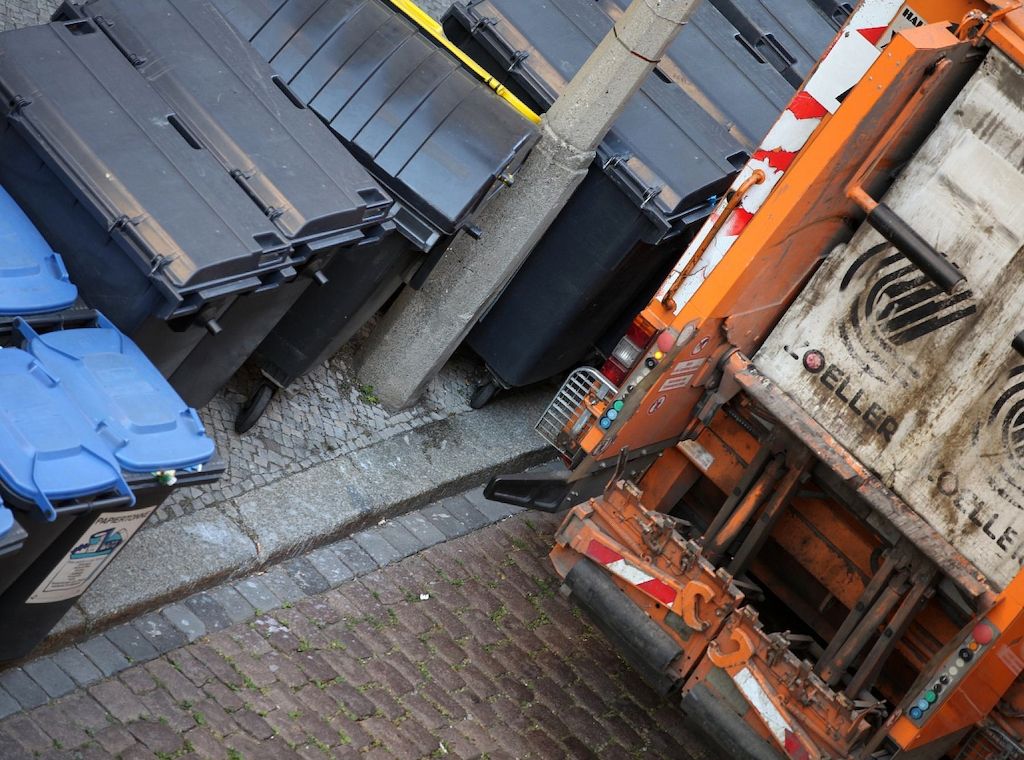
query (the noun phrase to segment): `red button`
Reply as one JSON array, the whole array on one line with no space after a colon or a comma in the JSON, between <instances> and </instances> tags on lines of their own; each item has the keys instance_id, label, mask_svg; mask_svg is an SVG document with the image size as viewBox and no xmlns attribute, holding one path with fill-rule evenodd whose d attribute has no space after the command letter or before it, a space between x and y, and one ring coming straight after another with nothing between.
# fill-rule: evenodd
<instances>
[{"instance_id":1,"label":"red button","mask_svg":"<svg viewBox=\"0 0 1024 760\"><path fill-rule=\"evenodd\" d=\"M991 627L984 623L980 623L975 626L972 632L973 639L981 645L986 645L992 641L994 637L994 635Z\"/></svg>"}]
</instances>

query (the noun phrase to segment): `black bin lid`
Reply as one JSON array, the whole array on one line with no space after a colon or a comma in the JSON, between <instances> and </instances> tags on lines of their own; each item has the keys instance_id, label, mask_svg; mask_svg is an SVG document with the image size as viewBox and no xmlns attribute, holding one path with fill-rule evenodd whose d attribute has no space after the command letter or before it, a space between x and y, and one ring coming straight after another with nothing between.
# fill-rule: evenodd
<instances>
[{"instance_id":1,"label":"black bin lid","mask_svg":"<svg viewBox=\"0 0 1024 760\"><path fill-rule=\"evenodd\" d=\"M270 69L205 0L148 0L144 2L95 2L82 7L65 5L57 16L71 19L0 35L0 89L13 96L1 112L101 224L115 232L135 265L150 274L170 302L199 291L219 294L255 288L266 273L287 269L310 255L301 245L334 237L362 237L361 228L377 224L387 215L391 199L310 113L274 84Z\"/></svg>"},{"instance_id":2,"label":"black bin lid","mask_svg":"<svg viewBox=\"0 0 1024 760\"><path fill-rule=\"evenodd\" d=\"M723 15L713 2L706 1L699 4L688 22L680 32L657 67L655 76L669 79L719 124L725 126L738 143L737 150L752 151L769 130L793 95L794 89L777 67L757 51ZM629 4L629 0L599 0L598 5L613 21L617 21Z\"/></svg>"},{"instance_id":3,"label":"black bin lid","mask_svg":"<svg viewBox=\"0 0 1024 760\"><path fill-rule=\"evenodd\" d=\"M625 189L661 228L692 217L689 213L728 187L729 182L787 105L796 85L831 40L834 30L818 5L826 0L799 0L782 4L759 0L707 0L698 7L661 62L628 105L597 152L608 175ZM629 0L476 0L454 4L446 19L458 23L505 66L504 79L546 111L628 6Z\"/></svg>"},{"instance_id":4,"label":"black bin lid","mask_svg":"<svg viewBox=\"0 0 1024 760\"><path fill-rule=\"evenodd\" d=\"M652 74L628 103L599 148L598 157L607 172L661 230L668 231L686 212L706 206L711 198L726 189L730 178L747 160L746 146L668 77ZM508 76L542 109L547 110L613 25L608 15L592 0L483 0L466 4L458 3L451 9L449 18L457 21L509 70Z\"/></svg>"},{"instance_id":5,"label":"black bin lid","mask_svg":"<svg viewBox=\"0 0 1024 760\"><path fill-rule=\"evenodd\" d=\"M799 86L808 75L852 10L852 5L830 0L708 0L737 30L743 42L750 46L752 53L762 58L782 72L794 87Z\"/></svg>"},{"instance_id":6,"label":"black bin lid","mask_svg":"<svg viewBox=\"0 0 1024 760\"><path fill-rule=\"evenodd\" d=\"M501 175L516 168L538 137L538 129L467 72L453 56L423 35L417 26L390 6L377 0L214 0L225 15L252 44L303 103L307 103L386 187L442 234L452 234L469 221Z\"/></svg>"}]
</instances>

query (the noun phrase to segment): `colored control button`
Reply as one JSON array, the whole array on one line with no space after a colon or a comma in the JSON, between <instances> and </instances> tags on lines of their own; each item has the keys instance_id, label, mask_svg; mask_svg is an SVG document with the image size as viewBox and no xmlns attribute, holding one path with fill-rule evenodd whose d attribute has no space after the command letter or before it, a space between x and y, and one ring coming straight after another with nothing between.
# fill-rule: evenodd
<instances>
[{"instance_id":1,"label":"colored control button","mask_svg":"<svg viewBox=\"0 0 1024 760\"><path fill-rule=\"evenodd\" d=\"M987 623L980 623L975 626L972 632L973 639L980 645L984 646L991 642L994 636L992 628Z\"/></svg>"},{"instance_id":2,"label":"colored control button","mask_svg":"<svg viewBox=\"0 0 1024 760\"><path fill-rule=\"evenodd\" d=\"M599 422L599 426L603 429L609 429L612 423L612 420L606 417L602 417Z\"/></svg>"},{"instance_id":3,"label":"colored control button","mask_svg":"<svg viewBox=\"0 0 1024 760\"><path fill-rule=\"evenodd\" d=\"M621 411L624 406L624 401L618 400L613 403L612 408L616 411Z\"/></svg>"},{"instance_id":4,"label":"colored control button","mask_svg":"<svg viewBox=\"0 0 1024 760\"><path fill-rule=\"evenodd\" d=\"M955 667L956 667L958 671L959 669L964 667L966 663L964 659L959 657L958 658L955 662Z\"/></svg>"},{"instance_id":5,"label":"colored control button","mask_svg":"<svg viewBox=\"0 0 1024 760\"><path fill-rule=\"evenodd\" d=\"M922 710L916 706L910 708L909 713L910 718L914 720L919 720L923 715Z\"/></svg>"},{"instance_id":6,"label":"colored control button","mask_svg":"<svg viewBox=\"0 0 1024 760\"><path fill-rule=\"evenodd\" d=\"M935 691L931 690L925 693L924 698L929 704L934 704L937 700L937 695Z\"/></svg>"},{"instance_id":7,"label":"colored control button","mask_svg":"<svg viewBox=\"0 0 1024 760\"><path fill-rule=\"evenodd\" d=\"M958 653L958 657L966 663L971 661L973 657L973 652L967 648L962 648Z\"/></svg>"},{"instance_id":8,"label":"colored control button","mask_svg":"<svg viewBox=\"0 0 1024 760\"><path fill-rule=\"evenodd\" d=\"M973 652L977 650L979 648L979 644L975 641L971 641L968 645L968 649Z\"/></svg>"},{"instance_id":9,"label":"colored control button","mask_svg":"<svg viewBox=\"0 0 1024 760\"><path fill-rule=\"evenodd\" d=\"M923 712L928 710L931 704L924 699L917 700L916 707L918 708Z\"/></svg>"},{"instance_id":10,"label":"colored control button","mask_svg":"<svg viewBox=\"0 0 1024 760\"><path fill-rule=\"evenodd\" d=\"M618 415L618 411L613 408L606 411L606 415L609 420L615 420Z\"/></svg>"},{"instance_id":11,"label":"colored control button","mask_svg":"<svg viewBox=\"0 0 1024 760\"><path fill-rule=\"evenodd\" d=\"M959 671L959 666L953 665L948 669L947 673L950 678L955 677ZM962 667L962 662L961 665Z\"/></svg>"}]
</instances>

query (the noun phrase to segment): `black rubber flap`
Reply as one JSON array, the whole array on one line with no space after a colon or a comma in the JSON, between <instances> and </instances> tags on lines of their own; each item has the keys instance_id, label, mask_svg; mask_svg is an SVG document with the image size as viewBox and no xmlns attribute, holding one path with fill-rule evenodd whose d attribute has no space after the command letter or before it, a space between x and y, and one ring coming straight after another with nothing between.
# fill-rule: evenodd
<instances>
[{"instance_id":1,"label":"black rubber flap","mask_svg":"<svg viewBox=\"0 0 1024 760\"><path fill-rule=\"evenodd\" d=\"M539 135L535 127L472 75L401 13L379 0L215 0L217 5L301 100L309 105L386 187L444 234L450 234L466 223L494 188L497 179L518 165Z\"/></svg>"},{"instance_id":2,"label":"black rubber flap","mask_svg":"<svg viewBox=\"0 0 1024 760\"><path fill-rule=\"evenodd\" d=\"M136 260L132 263L150 274L169 300L200 290L220 294L253 287L268 272L287 269L310 254L296 245L333 236L361 236L358 229L378 222L391 203L384 192L311 115L296 105L272 82L270 70L209 4L198 0L91 3L87 12L104 18L61 22L4 33L0 39L0 89L10 96L1 112L78 199ZM65 16L83 12L72 7L61 11Z\"/></svg>"}]
</instances>

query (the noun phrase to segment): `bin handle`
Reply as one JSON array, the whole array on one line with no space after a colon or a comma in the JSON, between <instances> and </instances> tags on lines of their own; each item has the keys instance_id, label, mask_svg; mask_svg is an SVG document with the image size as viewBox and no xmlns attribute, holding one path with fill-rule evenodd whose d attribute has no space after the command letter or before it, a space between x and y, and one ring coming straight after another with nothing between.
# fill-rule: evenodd
<instances>
[{"instance_id":1,"label":"bin handle","mask_svg":"<svg viewBox=\"0 0 1024 760\"><path fill-rule=\"evenodd\" d=\"M91 502L74 504L63 507L57 508L57 516L63 517L68 516L73 516L90 512L119 509L123 507L134 505L134 499L133 495L121 495Z\"/></svg>"},{"instance_id":2,"label":"bin handle","mask_svg":"<svg viewBox=\"0 0 1024 760\"><path fill-rule=\"evenodd\" d=\"M35 501L47 522L54 522L58 515L58 511L44 492L39 483L38 476L38 469L40 465L40 459L37 453L33 458L31 479L37 494ZM119 469L113 468L115 476L114 490L120 495L118 501L127 506L133 506L135 502L135 497ZM109 464L107 458L85 446L81 446L82 450L105 464ZM70 507L71 512L61 510L60 514L74 513L75 507ZM88 511L84 507L81 511ZM92 509L91 505L88 509Z\"/></svg>"},{"instance_id":3,"label":"bin handle","mask_svg":"<svg viewBox=\"0 0 1024 760\"><path fill-rule=\"evenodd\" d=\"M59 279L66 282L70 282L70 275L68 271L61 255L55 252L53 252L51 258Z\"/></svg>"},{"instance_id":4,"label":"bin handle","mask_svg":"<svg viewBox=\"0 0 1024 760\"><path fill-rule=\"evenodd\" d=\"M16 317L13 324L16 331L20 333L29 345L38 340L42 340L41 336L27 321L20 317ZM77 359L72 354L50 345L46 345L47 349L70 359ZM59 379L46 372L47 376L51 377L54 384L59 384ZM44 373L47 370L43 369Z\"/></svg>"},{"instance_id":5,"label":"bin handle","mask_svg":"<svg viewBox=\"0 0 1024 760\"><path fill-rule=\"evenodd\" d=\"M197 435L202 436L206 435L205 427L196 410L188 406L183 414L185 416L194 423L196 427Z\"/></svg>"},{"instance_id":6,"label":"bin handle","mask_svg":"<svg viewBox=\"0 0 1024 760\"><path fill-rule=\"evenodd\" d=\"M33 463L31 479L37 495L34 501L47 522L55 522L57 513L52 503L40 487L38 481L37 475L38 461L38 455L33 455Z\"/></svg>"}]
</instances>

